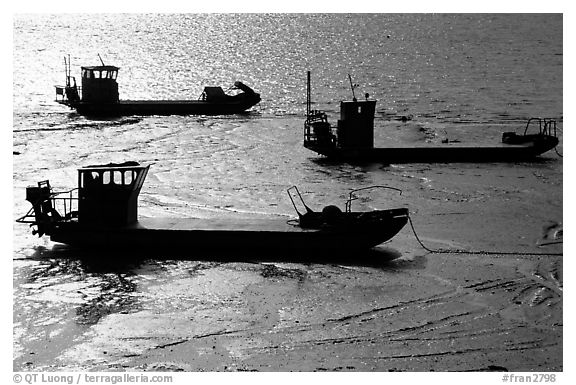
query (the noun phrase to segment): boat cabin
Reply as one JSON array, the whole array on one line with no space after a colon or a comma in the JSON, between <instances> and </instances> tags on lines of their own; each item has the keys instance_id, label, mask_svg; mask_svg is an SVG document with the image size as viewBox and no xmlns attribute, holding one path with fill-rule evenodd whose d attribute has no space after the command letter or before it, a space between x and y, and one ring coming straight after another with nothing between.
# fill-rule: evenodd
<instances>
[{"instance_id":1,"label":"boat cabin","mask_svg":"<svg viewBox=\"0 0 576 385\"><path fill-rule=\"evenodd\" d=\"M306 120L304 126L304 146L313 150L354 149L352 150L374 149L374 118L375 114L376 100L369 99L369 94L365 93L365 100L357 100L354 94L354 88L351 83L354 98L350 101L340 101L340 117L335 130L328 121L326 113L322 111L312 109L310 71L307 71L307 103Z\"/></svg>"},{"instance_id":2,"label":"boat cabin","mask_svg":"<svg viewBox=\"0 0 576 385\"><path fill-rule=\"evenodd\" d=\"M337 143L339 148L350 148L361 149L374 147L374 120L376 100L366 100L359 101L355 100L351 101L340 101L340 118L337 124Z\"/></svg>"},{"instance_id":3,"label":"boat cabin","mask_svg":"<svg viewBox=\"0 0 576 385\"><path fill-rule=\"evenodd\" d=\"M338 120L336 130L333 129L328 121L325 113L321 111L309 111L305 124L304 137L304 146L314 149L315 148L370 149L374 148L374 120L376 100L366 100L360 101L357 100L340 102L340 119Z\"/></svg>"},{"instance_id":4,"label":"boat cabin","mask_svg":"<svg viewBox=\"0 0 576 385\"><path fill-rule=\"evenodd\" d=\"M116 225L120 226L129 224L137 221L138 196L148 172L150 166L142 166L135 162L128 162L121 164L114 164L99 166L90 166L78 169L78 223L89 224Z\"/></svg>"},{"instance_id":5,"label":"boat cabin","mask_svg":"<svg viewBox=\"0 0 576 385\"><path fill-rule=\"evenodd\" d=\"M98 66L81 67L82 87L82 101L90 103L119 103L119 96L117 78L119 68L114 66L106 65Z\"/></svg>"},{"instance_id":6,"label":"boat cabin","mask_svg":"<svg viewBox=\"0 0 576 385\"><path fill-rule=\"evenodd\" d=\"M203 92L200 99L204 101L218 103L225 102L227 98L226 94L222 88L217 86L208 86L206 87L205 87Z\"/></svg>"}]
</instances>

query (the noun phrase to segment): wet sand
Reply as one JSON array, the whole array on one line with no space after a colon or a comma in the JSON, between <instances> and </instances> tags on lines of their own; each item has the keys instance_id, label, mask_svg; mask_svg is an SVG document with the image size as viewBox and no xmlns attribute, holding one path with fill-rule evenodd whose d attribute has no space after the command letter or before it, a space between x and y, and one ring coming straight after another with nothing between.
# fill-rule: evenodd
<instances>
[{"instance_id":1,"label":"wet sand","mask_svg":"<svg viewBox=\"0 0 576 385\"><path fill-rule=\"evenodd\" d=\"M419 245L409 225L390 241L367 255L349 255L345 262L325 260L306 264L282 257L282 246L265 258L231 256L232 261L216 261L191 249L186 261L174 261L166 255L137 255L138 261L105 252L89 256L32 236L28 226L14 224L13 299L14 371L72 370L111 371L470 371L498 370L521 371L563 371L563 326L562 159L550 152L542 161L528 164L380 165L332 165L313 158L284 127L296 127L300 120L257 119L247 122L223 121L206 128L201 123L180 128L137 129L131 125L111 125L94 131L31 132L21 155L14 156L14 213L23 213L30 207L23 199L25 186L47 178L61 189L76 180L76 158L57 146L63 140L73 143L83 165L126 160L124 136L130 136L141 153L130 154L131 159L147 160L152 152L155 161L140 197L140 215L152 217L236 217L244 215L287 215L293 211L285 194L286 183L298 183L310 205L341 203L351 188L382 184L401 188L403 194L374 194L375 201L361 199L353 203L355 211L408 206L415 229L423 243L430 249L468 250L473 253L430 253ZM209 146L190 146L203 138L216 136L210 140L227 151L217 152ZM103 150L98 154L84 138L89 133ZM38 170L39 159L59 159ZM176 155L165 150L177 138ZM287 136L282 140L270 141L276 131ZM245 156L247 149L266 161ZM188 148L203 149L190 156Z\"/></svg>"},{"instance_id":2,"label":"wet sand","mask_svg":"<svg viewBox=\"0 0 576 385\"><path fill-rule=\"evenodd\" d=\"M165 15L123 14L83 15L20 14L13 18L13 64L12 164L12 218L28 211L24 188L46 178L60 191L76 185L76 167L132 160L153 165L140 197L140 215L152 217L220 217L259 214L270 216L294 214L285 189L296 184L313 208L344 203L350 189L381 184L401 189L403 195L375 193L375 201L355 200L355 209L408 207L418 234L427 247L495 252L491 253L429 253L418 244L409 227L368 256L350 255L347 261L305 263L278 259L282 246L264 262L252 258L230 262L215 261L190 249L189 261L162 260L166 255L138 255L140 261L102 252L87 259L85 253L67 250L30 234L29 226L13 224L13 369L17 371L249 371L465 371L498 370L543 372L564 370L563 355L563 266L561 229L563 220L562 159L550 150L544 161L525 164L351 165L326 162L302 147L306 71L311 70L314 109L325 110L333 127L337 125L340 100L348 100L356 85L359 99L367 92L376 100L375 145L432 145L446 141L476 145L500 142L503 132L523 132L528 117L554 117L563 126L563 14L316 14ZM197 99L205 86L245 82L262 95L262 101L250 114L235 116L201 116L127 117L110 120L87 119L54 102L54 84L63 84L62 55L71 53L72 76L80 76L80 66L99 65L98 51L103 61L120 67L119 99Z\"/></svg>"},{"instance_id":3,"label":"wet sand","mask_svg":"<svg viewBox=\"0 0 576 385\"><path fill-rule=\"evenodd\" d=\"M224 263L182 263L176 273L158 280L163 270L151 264L145 268L156 277L153 282L146 282L146 271L136 271L137 276L110 278L108 293L84 302L93 287L71 283L74 287L51 287L48 291L28 286L29 291L37 290L36 305L44 306L50 294L68 297L59 299L66 304L77 303L76 314L78 324L62 324L56 315L51 319L38 318L27 320L28 325L15 321L29 330L39 328L45 332L22 337L26 340L14 362L14 370L79 370L290 371L471 371L494 370L525 371L560 371L562 348L562 263L558 257L512 258L445 254L402 257L372 267L327 265Z\"/></svg>"},{"instance_id":4,"label":"wet sand","mask_svg":"<svg viewBox=\"0 0 576 385\"><path fill-rule=\"evenodd\" d=\"M562 254L561 211L551 206L521 210L529 203L515 197L500 199L493 193L488 200L476 203L444 200L441 214L433 203L412 212L413 221L422 241L428 248L479 251L502 251L491 254L430 253L419 246L409 226L390 242L367 255L356 255L347 262L329 263L174 261L138 261L115 264L77 260L75 253L62 248L37 248L36 258L15 261L15 347L14 370L267 371L562 371L563 291ZM516 187L537 188L541 195L558 199L558 184L539 182L535 173ZM475 182L498 189L497 179L483 179ZM526 215L526 220L518 226L518 215Z\"/></svg>"}]
</instances>

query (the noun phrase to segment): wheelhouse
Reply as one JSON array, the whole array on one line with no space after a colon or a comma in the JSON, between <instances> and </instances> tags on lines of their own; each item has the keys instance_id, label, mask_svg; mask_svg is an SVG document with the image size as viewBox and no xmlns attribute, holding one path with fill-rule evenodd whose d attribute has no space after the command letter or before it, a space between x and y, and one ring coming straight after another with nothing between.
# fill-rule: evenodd
<instances>
[{"instance_id":1,"label":"wheelhouse","mask_svg":"<svg viewBox=\"0 0 576 385\"><path fill-rule=\"evenodd\" d=\"M135 222L137 218L137 199L147 174L149 166L141 166L136 163L113 166L92 166L78 169L78 219L80 223L116 225L123 225Z\"/></svg>"},{"instance_id":2,"label":"wheelhouse","mask_svg":"<svg viewBox=\"0 0 576 385\"><path fill-rule=\"evenodd\" d=\"M81 67L82 89L82 102L105 103L115 103L119 102L119 96L117 79L119 68L114 66L107 65L97 66Z\"/></svg>"}]
</instances>

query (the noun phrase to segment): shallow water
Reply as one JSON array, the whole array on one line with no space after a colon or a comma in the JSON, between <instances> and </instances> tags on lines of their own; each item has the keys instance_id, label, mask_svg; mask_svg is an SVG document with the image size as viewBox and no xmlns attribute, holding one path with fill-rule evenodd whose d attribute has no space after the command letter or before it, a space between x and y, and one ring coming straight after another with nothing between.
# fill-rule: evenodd
<instances>
[{"instance_id":1,"label":"shallow water","mask_svg":"<svg viewBox=\"0 0 576 385\"><path fill-rule=\"evenodd\" d=\"M56 190L74 187L77 166L131 160L153 164L139 200L141 215L190 217L294 215L286 189L297 184L312 208L344 203L351 188L389 184L403 193L378 193L354 202L356 210L407 206L422 239L432 246L513 252L561 252L562 244L538 248L562 223L563 158L551 151L538 163L427 165L334 164L302 148L306 70L312 70L313 100L336 122L338 101L352 97L347 77L351 73L359 98L365 91L378 100L375 137L377 145L434 143L446 139L480 144L499 140L503 131L523 130L526 118L536 116L555 118L562 129L562 17L558 15L112 15L16 15L14 23L14 43L13 168L14 213L25 213L24 187L48 178ZM66 369L207 370L257 369L262 370L430 370L450 347L446 338L454 334L464 356L461 362L444 358L437 370L481 369L496 361L517 370L561 370L561 318L562 258L430 256L416 242L408 227L379 251L377 262L346 265L244 262L228 263L205 261L191 249L190 261L158 261L164 255L143 255L141 260L109 265L102 254L94 260L31 235L27 226L14 225L14 370ZM89 120L53 102L55 85L64 83L63 56L71 53L73 75L79 76L79 65L99 65L98 52L106 63L119 66L120 99L197 98L205 84L227 86L239 79L262 94L262 102L247 114L222 117L128 117L112 120ZM510 338L508 349L497 349L491 334ZM534 337L541 322L549 329L544 339ZM401 346L424 335L408 354ZM409 363L393 363L407 354L420 356ZM190 358L188 363L173 363L179 353ZM165 351L173 343L174 350L159 359L154 352ZM480 362L466 355L478 353L490 358ZM285 366L268 358L291 357ZM335 350L348 356L340 361L332 358ZM384 347L391 335L398 337L391 348ZM462 330L454 331L449 319L462 324ZM469 346L471 336L477 336L478 345ZM378 326L384 317L388 321L386 330ZM515 328L507 323L519 322L527 328Z\"/></svg>"}]
</instances>

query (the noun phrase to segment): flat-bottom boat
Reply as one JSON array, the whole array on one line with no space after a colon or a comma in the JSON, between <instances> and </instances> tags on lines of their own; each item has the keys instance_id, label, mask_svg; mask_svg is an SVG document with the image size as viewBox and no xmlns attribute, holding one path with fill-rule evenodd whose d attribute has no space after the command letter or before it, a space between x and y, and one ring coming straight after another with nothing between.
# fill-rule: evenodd
<instances>
[{"instance_id":1,"label":"flat-bottom boat","mask_svg":"<svg viewBox=\"0 0 576 385\"><path fill-rule=\"evenodd\" d=\"M76 97L74 86L65 88L62 94L71 96L55 100L59 103L76 110L78 114L85 116L102 117L128 116L135 115L141 116L154 115L216 115L237 114L245 112L261 101L260 95L244 84L237 81L231 89L242 89L240 93L232 94L225 91L220 87L205 87L198 100L116 100L111 102L107 101L87 101Z\"/></svg>"},{"instance_id":2,"label":"flat-bottom boat","mask_svg":"<svg viewBox=\"0 0 576 385\"><path fill-rule=\"evenodd\" d=\"M135 162L126 163L91 166L78 169L78 187L65 192L53 192L49 181L38 182L38 186L26 187L26 199L33 204L28 213L16 221L34 226L33 234L48 235L52 241L82 248L99 249L159 250L165 253L176 252L209 252L232 251L237 252L275 250L294 252L327 252L369 249L389 240L399 232L407 222L409 213L406 208L357 212L351 211L351 203L356 197L352 191L343 211L336 206L327 206L320 212L313 211L304 202L297 188L293 187L287 191L299 218L232 219L228 218L205 219L193 218L137 218L137 200L150 166L142 166Z\"/></svg>"},{"instance_id":3,"label":"flat-bottom boat","mask_svg":"<svg viewBox=\"0 0 576 385\"><path fill-rule=\"evenodd\" d=\"M236 81L232 87L225 91L219 86L205 87L198 100L120 100L117 79L119 68L115 66L106 65L81 67L81 87L77 86L75 77L71 76L70 61L65 58L66 86L55 86L56 94L56 102L74 109L81 115L93 117L112 117L132 115L212 115L235 114L244 112L261 101L260 94L241 82Z\"/></svg>"},{"instance_id":4,"label":"flat-bottom boat","mask_svg":"<svg viewBox=\"0 0 576 385\"><path fill-rule=\"evenodd\" d=\"M439 163L462 162L511 162L532 160L542 154L555 148L558 144L556 120L533 118L528 121L523 134L508 132L503 133L502 142L489 145L454 143L446 143L431 145L392 147L374 147L374 120L376 100L369 99L368 93L365 100L357 100L353 94L353 101L340 101L340 118L337 123L337 127L332 127L323 111L311 109L311 96L310 73L308 70L307 89L307 113L304 128L304 147L331 159L345 161L368 161L388 164L399 163ZM538 132L528 133L529 129L537 125ZM354 88L350 79L352 93Z\"/></svg>"},{"instance_id":5,"label":"flat-bottom boat","mask_svg":"<svg viewBox=\"0 0 576 385\"><path fill-rule=\"evenodd\" d=\"M485 145L454 143L445 143L434 145L370 148L340 148L336 146L321 146L311 143L305 144L306 148L325 156L329 159L343 161L356 161L379 162L385 164L416 163L472 163L509 162L532 161L542 154L556 147L559 139L546 135L531 135L531 138L525 140L521 143L512 144L498 143L491 145Z\"/></svg>"}]
</instances>

